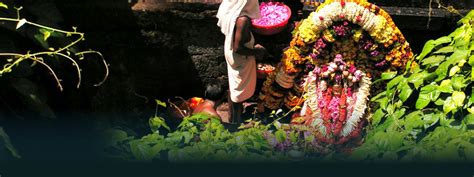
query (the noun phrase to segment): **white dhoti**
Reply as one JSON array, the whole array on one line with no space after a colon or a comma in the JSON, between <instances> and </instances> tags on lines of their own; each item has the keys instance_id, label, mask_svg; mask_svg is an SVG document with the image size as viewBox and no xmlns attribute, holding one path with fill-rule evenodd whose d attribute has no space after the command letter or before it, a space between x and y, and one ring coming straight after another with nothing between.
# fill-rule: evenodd
<instances>
[{"instance_id":1,"label":"white dhoti","mask_svg":"<svg viewBox=\"0 0 474 177\"><path fill-rule=\"evenodd\" d=\"M256 85L256 65L255 56L246 56L240 55L230 50L225 51L225 55L227 63L228 77L229 83L230 97L233 102L237 103L242 102L246 100L251 97L254 93ZM253 48L254 44L253 34L251 40L245 44L245 47Z\"/></svg>"},{"instance_id":2,"label":"white dhoti","mask_svg":"<svg viewBox=\"0 0 474 177\"><path fill-rule=\"evenodd\" d=\"M224 51L227 64L228 75L230 95L231 100L236 103L244 101L252 96L255 90L256 82L256 65L255 56L246 56L240 55L234 52L232 47L234 35L234 30L236 21L239 16L247 16L252 19L261 18L258 0L223 0L216 16L219 20L217 25L221 28L221 32L225 35ZM245 47L250 48L254 48L254 39L252 34L251 36L251 40L245 44Z\"/></svg>"}]
</instances>

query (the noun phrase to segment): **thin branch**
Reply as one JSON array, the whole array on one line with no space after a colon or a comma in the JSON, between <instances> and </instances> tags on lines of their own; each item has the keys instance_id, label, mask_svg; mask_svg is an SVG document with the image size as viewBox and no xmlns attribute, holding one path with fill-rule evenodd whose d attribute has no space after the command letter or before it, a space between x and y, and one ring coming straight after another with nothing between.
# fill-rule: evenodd
<instances>
[{"instance_id":1,"label":"thin branch","mask_svg":"<svg viewBox=\"0 0 474 177\"><path fill-rule=\"evenodd\" d=\"M96 51L82 51L84 52L79 52L74 55L77 55L78 56L86 54L96 54L100 56L105 68L106 72L102 81L101 81L97 84L95 84L93 85L97 87L102 85L107 79L109 75L109 66L105 59L101 53Z\"/></svg>"},{"instance_id":2,"label":"thin branch","mask_svg":"<svg viewBox=\"0 0 474 177\"><path fill-rule=\"evenodd\" d=\"M73 63L73 67L74 65L77 71L78 76L78 80L77 87L79 90L81 82L82 78L81 73L81 69L80 69L78 64L75 60L68 56L62 53L57 53L57 55L59 55L69 60Z\"/></svg>"},{"instance_id":3,"label":"thin branch","mask_svg":"<svg viewBox=\"0 0 474 177\"><path fill-rule=\"evenodd\" d=\"M31 22L27 21L24 23L26 24L49 30L50 30L53 32L58 32L63 33L67 35L79 35L79 38L67 45L53 52L59 53L73 46L78 43L82 40L84 39L84 33L77 32L76 30L72 31L67 31L54 28L46 26ZM2 17L1 19L0 17L0 21L6 21L17 22L17 24L20 20L21 19L7 18Z\"/></svg>"},{"instance_id":4,"label":"thin branch","mask_svg":"<svg viewBox=\"0 0 474 177\"><path fill-rule=\"evenodd\" d=\"M62 92L63 90L62 83L61 85L60 80L57 76L52 68L48 65L42 61L34 58L29 57L29 59L30 59L39 63L46 67L48 69L55 79L58 85L60 91Z\"/></svg>"},{"instance_id":5,"label":"thin branch","mask_svg":"<svg viewBox=\"0 0 474 177\"><path fill-rule=\"evenodd\" d=\"M79 37L75 40L67 45L60 48L56 50L49 51L39 52L33 54L27 53L28 54L10 53L0 53L0 56L9 56L14 58L6 58L7 62L0 71L0 74L11 72L13 67L17 65L23 61L29 59L39 63L47 68L51 73L58 84L60 91L63 91L63 88L58 77L52 68L42 60L39 56L43 55L47 55L49 56L54 55L58 55L63 57L71 61L75 67L77 71L78 75L78 79L77 88L79 88L82 80L81 70L78 63L70 56L63 53L64 52L84 39L84 33L77 32L76 27L72 27L74 31L70 31L62 30L46 26L28 21L20 18L20 11L22 7L15 8L17 11L17 18L10 18L0 17L0 21L19 22L23 20L26 24L51 31L52 32L57 32L65 34L68 37L72 35L78 35ZM96 54L100 56L105 67L106 72L104 77L102 81L94 86L99 86L103 84L108 77L109 73L109 66L100 52L90 50L76 53L75 56L80 56L86 54Z\"/></svg>"}]
</instances>

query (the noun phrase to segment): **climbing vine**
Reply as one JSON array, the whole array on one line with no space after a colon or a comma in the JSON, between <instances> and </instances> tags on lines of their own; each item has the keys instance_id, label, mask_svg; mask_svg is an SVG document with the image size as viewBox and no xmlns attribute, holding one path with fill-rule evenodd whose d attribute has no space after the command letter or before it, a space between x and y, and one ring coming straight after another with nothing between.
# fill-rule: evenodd
<instances>
[{"instance_id":1,"label":"climbing vine","mask_svg":"<svg viewBox=\"0 0 474 177\"><path fill-rule=\"evenodd\" d=\"M22 54L18 53L0 53L0 56L4 57L6 62L0 72L0 77L4 74L12 72L15 66L17 66L21 63L27 61L32 61L33 63L42 65L50 72L55 80L60 91L63 91L63 87L60 79L52 68L46 63L45 58L50 56L62 58L72 63L76 70L78 79L76 87L79 88L81 83L81 70L79 64L74 58L78 58L80 60L84 59L86 55L94 54L100 56L106 72L104 78L98 83L93 86L100 86L107 79L109 72L108 65L100 52L91 50L85 51L77 51L71 47L84 40L84 33L78 32L75 26L72 31L67 31L46 26L31 22L24 18L20 18L20 11L22 7L19 8L15 8L17 12L17 18L10 18L0 17L0 21L16 23L16 31L26 25L30 25L39 28L40 34L35 36L36 37L40 36L40 42L44 47L48 46L47 42L50 37L63 37L64 35L67 37L76 37L73 41L66 45L56 48L48 47L47 51L43 51L34 53L27 52ZM7 8L9 7L1 2L0 8Z\"/></svg>"},{"instance_id":2,"label":"climbing vine","mask_svg":"<svg viewBox=\"0 0 474 177\"><path fill-rule=\"evenodd\" d=\"M17 18L0 17L0 22L5 24L16 23L15 30L19 30L25 26L32 26L37 28L39 33L33 37L47 50L38 52L15 53L11 52L0 53L1 64L4 66L0 68L0 77L5 75L14 71L19 64L24 62L31 61L31 66L40 65L44 67L49 71L56 82L57 86L60 91L63 91L63 86L61 82L61 78L57 75L53 68L48 64L47 60L52 57L60 58L70 62L74 66L77 77L77 82L76 87L79 88L82 80L81 69L77 60L83 60L88 55L96 55L100 58L105 70L105 74L102 80L93 86L99 86L105 82L109 74L109 70L108 65L103 56L100 52L92 50L78 51L75 47L82 41L84 41L84 33L78 32L75 26L71 31L58 29L32 22L20 16L21 7L17 8L15 7ZM11 153L13 157L20 158L19 152L15 149L9 137L2 127L0 125L0 141ZM66 45L57 48L49 47L48 42L50 38L63 38L74 39ZM8 9L9 7L0 1L0 9Z\"/></svg>"}]
</instances>

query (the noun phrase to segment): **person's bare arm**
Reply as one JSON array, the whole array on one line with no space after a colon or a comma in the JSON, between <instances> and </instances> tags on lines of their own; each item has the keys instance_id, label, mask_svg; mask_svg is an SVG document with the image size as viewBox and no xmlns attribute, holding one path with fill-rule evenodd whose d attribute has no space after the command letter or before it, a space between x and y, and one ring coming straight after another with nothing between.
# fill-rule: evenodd
<instances>
[{"instance_id":1,"label":"person's bare arm","mask_svg":"<svg viewBox=\"0 0 474 177\"><path fill-rule=\"evenodd\" d=\"M234 37L233 48L235 52L241 55L249 56L252 55L256 56L257 55L263 55L265 52L265 48L264 48L260 45L255 45L257 46L253 49L248 48L243 45L249 41L250 41L251 36L250 32L251 22L249 18L245 17L238 17L236 21L235 33Z\"/></svg>"}]
</instances>

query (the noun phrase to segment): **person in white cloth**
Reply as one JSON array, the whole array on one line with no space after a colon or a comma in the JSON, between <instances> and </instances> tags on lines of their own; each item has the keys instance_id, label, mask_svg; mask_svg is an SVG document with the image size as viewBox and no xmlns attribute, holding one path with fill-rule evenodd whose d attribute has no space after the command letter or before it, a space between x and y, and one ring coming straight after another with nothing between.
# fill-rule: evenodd
<instances>
[{"instance_id":1,"label":"person in white cloth","mask_svg":"<svg viewBox=\"0 0 474 177\"><path fill-rule=\"evenodd\" d=\"M229 87L229 105L231 114L230 117L232 123L242 123L241 115L243 111L243 102L251 97L254 93L256 85L256 58L262 58L266 51L264 47L258 44L255 45L255 41L251 29L252 24L250 19L256 19L261 18L258 0L223 0L219 7L216 17L218 18L218 25L225 36L224 51L227 64Z\"/></svg>"}]
</instances>

